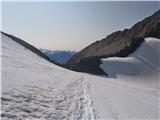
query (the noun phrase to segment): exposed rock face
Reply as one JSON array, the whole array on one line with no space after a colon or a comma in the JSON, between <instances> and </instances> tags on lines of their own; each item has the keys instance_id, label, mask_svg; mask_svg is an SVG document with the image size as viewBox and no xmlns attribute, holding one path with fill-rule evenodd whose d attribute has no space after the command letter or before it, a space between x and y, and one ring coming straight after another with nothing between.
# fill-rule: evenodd
<instances>
[{"instance_id":1,"label":"exposed rock face","mask_svg":"<svg viewBox=\"0 0 160 120\"><path fill-rule=\"evenodd\" d=\"M100 63L101 63L99 59L113 56L124 57L128 56L129 54L136 50L137 47L142 43L144 38L147 37L153 37L160 38L160 10L157 11L157 12L134 25L132 28L123 30L124 31L118 31L111 34L105 38L100 41L96 41L96 42L83 49L78 53L71 58L67 63L67 67L70 69L77 71L86 72L96 74L104 74L104 73L99 67Z\"/></svg>"}]
</instances>

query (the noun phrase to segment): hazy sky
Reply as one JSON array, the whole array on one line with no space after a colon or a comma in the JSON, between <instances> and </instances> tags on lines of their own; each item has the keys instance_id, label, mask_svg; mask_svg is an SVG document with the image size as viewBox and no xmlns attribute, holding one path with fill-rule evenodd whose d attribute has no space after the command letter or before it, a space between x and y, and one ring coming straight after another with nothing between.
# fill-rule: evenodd
<instances>
[{"instance_id":1,"label":"hazy sky","mask_svg":"<svg viewBox=\"0 0 160 120\"><path fill-rule=\"evenodd\" d=\"M96 41L101 39L105 37L109 34L115 31L119 30L123 30L124 28L128 28L132 26L137 22L152 14L159 9L160 5L158 1L156 2L114 2L105 1L101 2L2 2L2 31L9 33L23 39L24 40L39 48L43 48L53 50L79 50Z\"/></svg>"}]
</instances>

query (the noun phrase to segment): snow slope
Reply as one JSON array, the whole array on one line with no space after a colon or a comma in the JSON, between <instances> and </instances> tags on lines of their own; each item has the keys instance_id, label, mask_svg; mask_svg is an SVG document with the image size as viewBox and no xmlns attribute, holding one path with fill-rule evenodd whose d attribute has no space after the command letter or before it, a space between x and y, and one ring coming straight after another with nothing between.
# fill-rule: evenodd
<instances>
[{"instance_id":1,"label":"snow slope","mask_svg":"<svg viewBox=\"0 0 160 120\"><path fill-rule=\"evenodd\" d=\"M67 119L74 120L82 118L88 120L86 119L94 118L93 109L91 104L92 104L90 97L87 91L88 87L82 75L67 70L59 67L41 58L29 50L18 44L6 36L2 35L2 117L4 120L15 119L32 119L39 118L49 120L57 119L58 120Z\"/></svg>"},{"instance_id":2,"label":"snow slope","mask_svg":"<svg viewBox=\"0 0 160 120\"><path fill-rule=\"evenodd\" d=\"M74 72L57 66L53 64L38 56L29 50L12 40L8 37L2 34L2 91L2 96L1 100L2 104L2 113L1 115L3 120L18 119L31 119L54 120L84 120L107 119L159 119L159 96L158 92L159 88L152 86L152 87L143 85L143 82L140 84L136 84L127 81L132 81L131 75L120 77L122 76L113 77L109 78Z\"/></svg>"}]
</instances>

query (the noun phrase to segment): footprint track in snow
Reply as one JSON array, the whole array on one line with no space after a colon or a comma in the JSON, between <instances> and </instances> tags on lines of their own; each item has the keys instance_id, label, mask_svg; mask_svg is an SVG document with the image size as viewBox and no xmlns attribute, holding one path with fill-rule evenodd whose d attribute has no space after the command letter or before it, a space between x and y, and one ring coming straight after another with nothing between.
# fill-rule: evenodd
<instances>
[{"instance_id":1,"label":"footprint track in snow","mask_svg":"<svg viewBox=\"0 0 160 120\"><path fill-rule=\"evenodd\" d=\"M89 92L87 83L84 81L83 77L73 82L68 85L67 86L64 90L65 91L61 91L60 96L58 96L56 102L58 104L54 104L56 105L56 111L59 118L59 119L78 120L92 120L96 119L96 116Z\"/></svg>"},{"instance_id":2,"label":"footprint track in snow","mask_svg":"<svg viewBox=\"0 0 160 120\"><path fill-rule=\"evenodd\" d=\"M18 119L41 119L39 118L46 120L95 120L96 118L96 114L94 108L93 103L90 96L89 90L89 86L83 77L81 78L73 81L68 84L62 89L58 91L57 96L54 96L54 91L51 91L55 88L51 86L46 88L45 89L37 86L25 86L25 91L22 91L16 88L12 92L6 93L2 93L3 97L1 98L2 104L2 113L1 115L3 120Z\"/></svg>"}]
</instances>

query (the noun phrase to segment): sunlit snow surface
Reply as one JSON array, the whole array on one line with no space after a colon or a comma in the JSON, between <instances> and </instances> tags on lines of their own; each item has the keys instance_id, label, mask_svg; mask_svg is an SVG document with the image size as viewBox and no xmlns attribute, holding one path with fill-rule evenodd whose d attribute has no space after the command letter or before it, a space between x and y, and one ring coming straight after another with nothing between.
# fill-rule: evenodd
<instances>
[{"instance_id":1,"label":"sunlit snow surface","mask_svg":"<svg viewBox=\"0 0 160 120\"><path fill-rule=\"evenodd\" d=\"M6 36L2 35L2 96L1 100L2 106L2 120L18 119L27 120L39 119L44 120L83 120L106 119L158 119L159 115L159 111L158 107L159 103L159 96L158 92L159 88L158 75L159 71L158 67L151 64L147 65L147 61L144 62L139 60L132 57L127 59L133 61L133 69L141 68L139 65L145 64L146 68L140 72L138 71L133 74L118 74L111 71L111 77L102 77L86 74L73 72L59 67L50 63L44 59L38 56L12 40ZM156 39L157 43L156 42L155 46L160 43ZM154 47L156 51L160 47ZM130 64L123 61L125 65L126 64ZM130 70L131 73L135 70ZM107 66L102 65L103 68ZM142 74L144 70L145 74Z\"/></svg>"}]
</instances>

